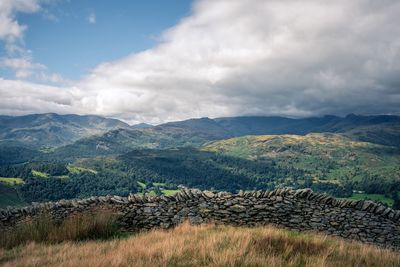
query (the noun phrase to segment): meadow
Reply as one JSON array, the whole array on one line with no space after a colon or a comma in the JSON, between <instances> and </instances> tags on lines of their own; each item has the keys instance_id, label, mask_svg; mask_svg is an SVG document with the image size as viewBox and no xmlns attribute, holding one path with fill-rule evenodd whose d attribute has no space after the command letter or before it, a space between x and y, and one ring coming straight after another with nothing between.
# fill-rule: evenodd
<instances>
[{"instance_id":1,"label":"meadow","mask_svg":"<svg viewBox=\"0 0 400 267\"><path fill-rule=\"evenodd\" d=\"M271 227L257 227L253 228L218 225L213 224L194 226L184 223L171 230L155 230L133 234L118 234L110 229L109 218L98 219L89 224L90 217L68 220L57 227L50 225L50 233L33 241L25 240L25 243L8 247L3 245L0 249L0 265L5 267L18 266L108 266L263 266L313 266L317 267L332 266L400 266L400 253L394 251L352 241L347 241L319 234L297 232ZM43 229L44 225L32 224L26 229L33 230L37 228ZM107 224L106 231L99 231ZM44 232L38 229L34 231Z\"/></svg>"}]
</instances>

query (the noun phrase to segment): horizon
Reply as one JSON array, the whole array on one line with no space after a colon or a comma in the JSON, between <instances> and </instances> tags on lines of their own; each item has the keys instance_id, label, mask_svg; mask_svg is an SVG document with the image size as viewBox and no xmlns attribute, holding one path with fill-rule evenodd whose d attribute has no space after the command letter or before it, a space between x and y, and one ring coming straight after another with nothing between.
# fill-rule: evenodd
<instances>
[{"instance_id":1,"label":"horizon","mask_svg":"<svg viewBox=\"0 0 400 267\"><path fill-rule=\"evenodd\" d=\"M216 117L195 117L189 118L182 120L176 120L168 121L157 124L153 124L145 122L129 123L129 120L126 120L108 116L104 116L95 114L87 114L65 113L66 114L51 112L45 113L32 113L21 115L10 115L0 114L0 116L17 117L29 116L42 115L48 115L67 116L71 115L80 116L95 116L110 119L115 119L125 123L131 126L139 125L143 124L144 125L148 125L153 127L169 123L179 122L191 120L209 119L210 120L233 118L283 118L296 120L317 118L334 117L344 119L351 116L364 117L372 117L383 116L396 117L400 117L399 115L391 114L360 114L350 113L342 116L338 115L331 114L327 114L316 116L296 117L271 115L273 116L265 115L246 115L238 116Z\"/></svg>"},{"instance_id":2,"label":"horizon","mask_svg":"<svg viewBox=\"0 0 400 267\"><path fill-rule=\"evenodd\" d=\"M4 0L0 5L0 78L0 115L23 115L35 113L90 114L120 119L131 124L143 122L153 124L203 117L267 116L310 117L331 114L342 116L349 114L385 114L400 115L400 48L399 41L400 3L392 1L372 2L365 0L325 3L315 0L305 2L289 1L283 2L250 0L241 2L201 0L186 1L180 0L169 1L153 0L142 3L119 1L52 1L34 0L18 1Z\"/></svg>"}]
</instances>

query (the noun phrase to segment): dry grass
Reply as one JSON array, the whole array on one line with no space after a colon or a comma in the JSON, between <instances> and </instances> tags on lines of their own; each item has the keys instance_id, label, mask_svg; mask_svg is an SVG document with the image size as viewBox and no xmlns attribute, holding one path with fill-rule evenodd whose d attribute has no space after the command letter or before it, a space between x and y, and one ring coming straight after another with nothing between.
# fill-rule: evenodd
<instances>
[{"instance_id":1,"label":"dry grass","mask_svg":"<svg viewBox=\"0 0 400 267\"><path fill-rule=\"evenodd\" d=\"M157 230L132 236L126 239L117 239L106 241L69 242L53 245L31 243L23 247L0 251L0 263L4 266L134 266L270 266L385 266L400 266L400 254L395 252L353 242L348 242L319 235L303 234L268 227L250 228L240 228L228 226L216 226L212 225L194 226L184 224L174 229L166 231Z\"/></svg>"},{"instance_id":2,"label":"dry grass","mask_svg":"<svg viewBox=\"0 0 400 267\"><path fill-rule=\"evenodd\" d=\"M117 231L117 227L115 223L115 216L107 212L103 212L101 213L76 215L67 218L61 222L58 223L52 220L49 216L43 215L43 216L27 222L17 225L11 232L5 232L0 235L0 248L9 248L34 242L41 243L59 243L65 241L72 241L90 239L108 238L113 236Z\"/></svg>"}]
</instances>

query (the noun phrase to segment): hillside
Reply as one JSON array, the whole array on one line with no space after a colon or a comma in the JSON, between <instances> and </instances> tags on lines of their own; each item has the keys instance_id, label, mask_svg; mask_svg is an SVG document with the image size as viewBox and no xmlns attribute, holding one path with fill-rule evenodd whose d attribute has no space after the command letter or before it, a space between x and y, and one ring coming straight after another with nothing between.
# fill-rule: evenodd
<instances>
[{"instance_id":1,"label":"hillside","mask_svg":"<svg viewBox=\"0 0 400 267\"><path fill-rule=\"evenodd\" d=\"M13 207L24 206L28 204L22 199L20 195L14 187L5 185L4 183L0 182L0 209L5 208L9 206L15 206Z\"/></svg>"},{"instance_id":2,"label":"hillside","mask_svg":"<svg viewBox=\"0 0 400 267\"><path fill-rule=\"evenodd\" d=\"M7 126L0 131L14 131L13 126L26 124L27 138L0 141L0 177L23 180L21 184L6 184L12 193L17 188L25 202L54 200L69 198L113 194L126 196L130 192L160 194L164 192L173 192L181 185L194 188L234 191L256 189L264 190L287 186L295 188L310 187L317 191L328 192L338 197L369 198L390 205L400 205L400 169L399 148L376 144L387 143L397 145L398 116L363 116L349 115L344 118L329 116L318 118L296 119L276 117L242 117L211 119L205 118L170 123L154 126L126 127L118 121L92 116L43 114L18 117L13 117L16 121L8 119ZM230 137L236 135L270 132L296 132L304 134L309 130L343 132L338 134L332 133L314 133L303 135L281 135ZM44 137L39 140L28 131L29 127L42 129ZM53 137L61 138L56 143L70 142L82 135L86 136L70 144L54 147ZM47 131L49 125L57 125L63 128L55 134ZM377 142L366 142L356 141L372 138ZM106 130L115 127L119 129Z\"/></svg>"},{"instance_id":3,"label":"hillside","mask_svg":"<svg viewBox=\"0 0 400 267\"><path fill-rule=\"evenodd\" d=\"M16 249L0 250L0 265L5 266L128 266L311 266L315 267L334 266L383 266L392 267L400 265L400 253L359 243L332 238L314 234L306 234L269 227L257 227L253 228L209 225L195 226L184 224L172 230L159 230L137 234L132 236L103 241L69 242L58 244L41 244L33 243Z\"/></svg>"},{"instance_id":4,"label":"hillside","mask_svg":"<svg viewBox=\"0 0 400 267\"><path fill-rule=\"evenodd\" d=\"M11 164L23 163L31 160L41 155L41 152L33 148L27 146L18 142L8 141L0 141L0 165Z\"/></svg>"},{"instance_id":5,"label":"hillside","mask_svg":"<svg viewBox=\"0 0 400 267\"><path fill-rule=\"evenodd\" d=\"M117 156L113 156L78 159L71 163L61 161L55 162L41 161L18 165L0 167L0 176L7 177L19 177L25 182L19 185L8 185L18 188L27 202L35 202L110 194L124 196L134 192L157 194L167 194L177 189L179 185L195 188L237 191L241 189L272 189L278 185L292 183L292 180L288 181L288 177L302 178L304 173L289 167L276 167L270 161L258 162L206 152L188 148L179 149L152 150L148 149L136 150Z\"/></svg>"},{"instance_id":6,"label":"hillside","mask_svg":"<svg viewBox=\"0 0 400 267\"><path fill-rule=\"evenodd\" d=\"M42 159L22 164L6 165L0 168L0 176L22 178L25 183L17 186L27 201L42 201L110 194L126 196L130 192L146 192L154 194L176 189L180 185L195 188L233 191L254 189L269 190L279 187L287 186L297 188L310 187L317 191L328 192L338 197L368 198L391 205L397 200L400 189L400 154L397 148L357 141L335 134L309 134L305 136L291 135L249 136L211 142L198 149L192 148L144 149L144 145L153 143L144 141L148 135L130 130L138 136L135 140L142 140L141 149L132 150L122 146L120 151L117 143L106 143L110 150L104 150L103 156L97 157L100 153L94 149L95 143L83 149L71 150L63 150L69 147L73 148L76 144L59 149L54 152L41 155ZM165 142L171 146L180 140L170 138L171 143ZM108 141L119 140L118 137L110 136ZM126 130L119 130L117 136ZM111 155L104 152L112 152L117 153ZM359 190L361 193L352 193Z\"/></svg>"},{"instance_id":7,"label":"hillside","mask_svg":"<svg viewBox=\"0 0 400 267\"><path fill-rule=\"evenodd\" d=\"M116 155L126 153L135 149L167 149L183 147L197 147L205 143L209 140L204 134L185 129L169 128L163 128L153 127L155 128L129 129L121 129L113 130L103 134L80 139L72 144L61 147L56 149L51 153L51 157L68 159L72 158L89 157L107 155Z\"/></svg>"},{"instance_id":8,"label":"hillside","mask_svg":"<svg viewBox=\"0 0 400 267\"><path fill-rule=\"evenodd\" d=\"M308 186L317 185L319 189L326 189L335 185L350 186L354 189L376 193L387 194L394 187L398 189L397 185L400 180L400 149L364 142L355 141L337 134L309 134L304 136L292 135L247 136L212 142L203 146L202 150L250 160L273 160L279 166L291 166L296 169L303 171L310 179L306 181Z\"/></svg>"},{"instance_id":9,"label":"hillside","mask_svg":"<svg viewBox=\"0 0 400 267\"><path fill-rule=\"evenodd\" d=\"M96 134L100 134L115 129L124 128L128 128L129 125L118 120L106 118L98 116L87 115L83 116L73 114L67 115L62 115L51 113L45 114L37 114L22 116L0 116L0 140L5 141L16 141L37 148L59 146L71 143L81 138Z\"/></svg>"},{"instance_id":10,"label":"hillside","mask_svg":"<svg viewBox=\"0 0 400 267\"><path fill-rule=\"evenodd\" d=\"M260 135L293 134L302 135L314 132L319 133L327 132L336 133L340 133L356 140L365 141L379 144L395 146L400 146L400 116L394 116L379 115L375 116L366 116L350 114L345 117L329 116L304 118L296 119L281 117L255 116L232 117L211 119L203 118L163 124L157 127L170 127L181 128L209 134L208 140L224 139L228 137L236 137L248 135Z\"/></svg>"},{"instance_id":11,"label":"hillside","mask_svg":"<svg viewBox=\"0 0 400 267\"><path fill-rule=\"evenodd\" d=\"M84 138L66 146L58 148L55 152L54 157L75 158L79 155L86 157L105 155L114 155L128 152L133 149L166 149L182 147L198 147L210 141L218 140L247 135L278 134L298 134L302 135L313 132L336 132L355 140L366 141L374 143L396 146L400 145L400 119L395 116L360 116L350 115L344 118L329 116L318 118L294 119L279 117L239 117L211 119L207 118L193 119L163 124L156 126L144 125L138 127L133 125L130 129L118 129L105 133Z\"/></svg>"},{"instance_id":12,"label":"hillside","mask_svg":"<svg viewBox=\"0 0 400 267\"><path fill-rule=\"evenodd\" d=\"M259 116L219 118L214 119L202 118L167 123L155 126L141 124L130 126L118 120L95 116L61 115L50 113L48 114L37 114L22 116L0 116L0 141L7 142L15 142L35 148L52 147L57 147L79 142L65 149L74 151L87 150L85 153L113 154L139 148L166 148L188 146L198 146L210 141L249 135L282 134L293 134L302 135L314 132L320 133L325 132L339 133L355 140L366 141L383 145L400 146L400 116L373 116L349 115L343 118L334 116L315 117L298 119L294 119L282 117L265 117Z\"/></svg>"}]
</instances>

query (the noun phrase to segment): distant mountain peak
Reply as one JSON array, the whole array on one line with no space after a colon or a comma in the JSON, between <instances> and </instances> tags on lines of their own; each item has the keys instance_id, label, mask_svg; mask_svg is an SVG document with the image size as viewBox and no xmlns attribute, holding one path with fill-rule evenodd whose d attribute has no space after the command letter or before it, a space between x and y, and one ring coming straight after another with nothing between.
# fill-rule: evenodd
<instances>
[{"instance_id":1,"label":"distant mountain peak","mask_svg":"<svg viewBox=\"0 0 400 267\"><path fill-rule=\"evenodd\" d=\"M145 123L137 123L139 124L135 124L131 126L131 128L136 129L143 129L155 127L153 125Z\"/></svg>"},{"instance_id":2,"label":"distant mountain peak","mask_svg":"<svg viewBox=\"0 0 400 267\"><path fill-rule=\"evenodd\" d=\"M105 118L97 115L84 115L68 114L64 115L53 113L45 113L43 114L35 114L20 116L0 116L0 140L8 141L18 141L31 146L38 147L59 146L72 143L82 138L97 134L102 134L108 131L123 128L129 128L129 125L116 119Z\"/></svg>"}]
</instances>

